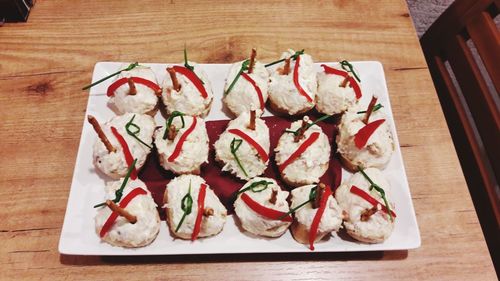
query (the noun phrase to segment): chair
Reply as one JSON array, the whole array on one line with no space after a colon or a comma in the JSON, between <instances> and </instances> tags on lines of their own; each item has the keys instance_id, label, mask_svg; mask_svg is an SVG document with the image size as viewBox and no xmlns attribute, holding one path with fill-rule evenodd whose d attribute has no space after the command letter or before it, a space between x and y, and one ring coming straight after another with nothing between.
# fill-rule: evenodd
<instances>
[{"instance_id":1,"label":"chair","mask_svg":"<svg viewBox=\"0 0 500 281\"><path fill-rule=\"evenodd\" d=\"M499 111L500 73L500 35L494 21L499 12L500 0L456 0L434 23L420 40L454 143L487 242L498 272L498 257L500 253L500 192L499 188L500 162L500 116Z\"/></svg>"}]
</instances>

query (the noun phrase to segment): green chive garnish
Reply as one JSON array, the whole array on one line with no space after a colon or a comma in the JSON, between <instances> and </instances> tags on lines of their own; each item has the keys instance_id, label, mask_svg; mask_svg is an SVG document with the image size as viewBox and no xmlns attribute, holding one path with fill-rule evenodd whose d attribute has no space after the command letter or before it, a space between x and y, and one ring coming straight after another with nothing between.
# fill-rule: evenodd
<instances>
[{"instance_id":1,"label":"green chive garnish","mask_svg":"<svg viewBox=\"0 0 500 281\"><path fill-rule=\"evenodd\" d=\"M250 60L246 59L242 64L240 69L230 85L227 90L224 94L225 95L227 95L232 89L236 83L243 72L248 70L249 68Z\"/></svg>"},{"instance_id":2,"label":"green chive garnish","mask_svg":"<svg viewBox=\"0 0 500 281\"><path fill-rule=\"evenodd\" d=\"M239 148L244 140L240 139L233 138L233 139L230 145L230 149L232 154L241 170L242 170L246 177L249 177L246 171L242 165L240 161L240 160L236 154L236 152Z\"/></svg>"},{"instance_id":3,"label":"green chive garnish","mask_svg":"<svg viewBox=\"0 0 500 281\"><path fill-rule=\"evenodd\" d=\"M290 57L294 60L296 60L296 58L300 55L304 54L304 49L303 49L299 51L296 51L294 55L293 55ZM267 67L271 66L275 64L277 64L286 60L285 58L278 60L265 65L265 67Z\"/></svg>"},{"instance_id":4,"label":"green chive garnish","mask_svg":"<svg viewBox=\"0 0 500 281\"><path fill-rule=\"evenodd\" d=\"M362 82L361 81L359 77L355 71L353 65L346 60L344 60L340 62L342 69L343 69L348 72L352 73L358 82Z\"/></svg>"},{"instance_id":5,"label":"green chive garnish","mask_svg":"<svg viewBox=\"0 0 500 281\"><path fill-rule=\"evenodd\" d=\"M189 189L187 194L182 198L181 204L181 208L184 212L184 213L180 221L175 230L175 232L177 232L181 226L186 216L190 214L192 210L193 199L190 193L191 191L191 180L189 184Z\"/></svg>"},{"instance_id":6,"label":"green chive garnish","mask_svg":"<svg viewBox=\"0 0 500 281\"><path fill-rule=\"evenodd\" d=\"M265 180L260 180L262 181L258 181L254 182L247 187L237 192L235 195L236 196L249 190L250 190L255 193L261 192L268 188L269 185L273 184L273 182L269 182ZM258 188L259 186L263 186L259 188Z\"/></svg>"},{"instance_id":7,"label":"green chive garnish","mask_svg":"<svg viewBox=\"0 0 500 281\"><path fill-rule=\"evenodd\" d=\"M386 197L384 189L383 189L378 185L373 182L364 171L361 167L358 166L358 169L365 178L366 179L367 179L371 186L370 186L369 190L375 189L381 196L383 200L388 212L387 212L389 216L391 221L393 221L393 218L391 209Z\"/></svg>"},{"instance_id":8,"label":"green chive garnish","mask_svg":"<svg viewBox=\"0 0 500 281\"><path fill-rule=\"evenodd\" d=\"M194 75L198 77L199 80L203 85L204 83L197 75L194 71L194 66L189 65L187 55L187 50L185 45L184 49L183 54L184 52L184 66L192 72L193 72Z\"/></svg>"},{"instance_id":9,"label":"green chive garnish","mask_svg":"<svg viewBox=\"0 0 500 281\"><path fill-rule=\"evenodd\" d=\"M108 79L119 74L124 71L129 71L138 66L139 65L138 62L137 62L130 64L127 68L120 70L105 77L93 83L82 88L82 90L86 90Z\"/></svg>"},{"instance_id":10,"label":"green chive garnish","mask_svg":"<svg viewBox=\"0 0 500 281\"><path fill-rule=\"evenodd\" d=\"M168 135L168 131L175 117L180 117L181 119L182 125L181 129L185 127L184 113L177 111L173 111L169 117L166 122L166 126L164 134L162 138L165 140L166 139Z\"/></svg>"},{"instance_id":11,"label":"green chive garnish","mask_svg":"<svg viewBox=\"0 0 500 281\"><path fill-rule=\"evenodd\" d=\"M290 211L279 217L278 220L280 220L291 214L295 212L302 207L306 205L306 204L314 201L316 196L316 186L313 186L310 191L308 200L291 209L290 210Z\"/></svg>"},{"instance_id":12,"label":"green chive garnish","mask_svg":"<svg viewBox=\"0 0 500 281\"><path fill-rule=\"evenodd\" d=\"M134 168L137 161L137 159L134 159L134 160L130 167L129 168L125 177L120 188L119 189L115 191L115 198L116 199L112 200L114 203L118 203L123 195L123 191ZM104 202L94 206L94 208L97 208L106 205L106 203Z\"/></svg>"},{"instance_id":13,"label":"green chive garnish","mask_svg":"<svg viewBox=\"0 0 500 281\"><path fill-rule=\"evenodd\" d=\"M187 57L187 51L186 46L183 51L184 55L184 66L189 69L189 70L194 71L194 67L190 65L189 65Z\"/></svg>"},{"instance_id":14,"label":"green chive garnish","mask_svg":"<svg viewBox=\"0 0 500 281\"><path fill-rule=\"evenodd\" d=\"M311 127L316 124L333 116L334 115L325 115L315 120L314 122L310 123L306 126L306 130L310 128ZM288 133L293 133L296 137L299 133L300 128L294 131L286 129L285 132Z\"/></svg>"},{"instance_id":15,"label":"green chive garnish","mask_svg":"<svg viewBox=\"0 0 500 281\"><path fill-rule=\"evenodd\" d=\"M382 108L384 106L380 104L378 104L374 106L372 112L374 112ZM357 114L367 113L366 112L366 110L362 111L358 111Z\"/></svg>"},{"instance_id":16,"label":"green chive garnish","mask_svg":"<svg viewBox=\"0 0 500 281\"><path fill-rule=\"evenodd\" d=\"M153 148L138 137L138 135L140 132L140 127L137 125L133 123L133 121L136 115L134 114L132 118L130 120L125 126L125 128L128 134L133 137L138 141L150 149ZM130 128L131 126L134 130L133 132Z\"/></svg>"}]
</instances>

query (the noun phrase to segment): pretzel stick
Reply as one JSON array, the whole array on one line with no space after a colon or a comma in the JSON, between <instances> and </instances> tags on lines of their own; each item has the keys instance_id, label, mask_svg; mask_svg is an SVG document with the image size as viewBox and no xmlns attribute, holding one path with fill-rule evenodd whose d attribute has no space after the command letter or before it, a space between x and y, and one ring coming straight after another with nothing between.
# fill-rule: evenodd
<instances>
[{"instance_id":1,"label":"pretzel stick","mask_svg":"<svg viewBox=\"0 0 500 281\"><path fill-rule=\"evenodd\" d=\"M248 73L249 74L253 72L254 64L255 64L256 50L257 49L253 48L251 53L249 66Z\"/></svg>"},{"instance_id":2,"label":"pretzel stick","mask_svg":"<svg viewBox=\"0 0 500 281\"><path fill-rule=\"evenodd\" d=\"M213 215L214 214L214 210L211 208L205 208L203 214L204 216L208 217Z\"/></svg>"},{"instance_id":3,"label":"pretzel stick","mask_svg":"<svg viewBox=\"0 0 500 281\"><path fill-rule=\"evenodd\" d=\"M102 141L109 153L114 152L116 152L116 148L114 148L112 144L109 141L109 140L104 133L101 128L98 122L94 116L90 115L88 115L88 122L92 125L100 140Z\"/></svg>"},{"instance_id":4,"label":"pretzel stick","mask_svg":"<svg viewBox=\"0 0 500 281\"><path fill-rule=\"evenodd\" d=\"M177 134L177 132L176 128L172 123L168 129L167 127L168 132L167 134L167 138L170 140L174 140Z\"/></svg>"},{"instance_id":5,"label":"pretzel stick","mask_svg":"<svg viewBox=\"0 0 500 281\"><path fill-rule=\"evenodd\" d=\"M346 87L349 80L349 76L346 76L339 86L343 88L344 88Z\"/></svg>"},{"instance_id":6,"label":"pretzel stick","mask_svg":"<svg viewBox=\"0 0 500 281\"><path fill-rule=\"evenodd\" d=\"M250 121L248 127L249 129L254 130L256 129L256 112L255 110L251 110L250 113Z\"/></svg>"},{"instance_id":7,"label":"pretzel stick","mask_svg":"<svg viewBox=\"0 0 500 281\"><path fill-rule=\"evenodd\" d=\"M135 95L137 94L137 90L134 82L132 79L132 78L129 77L127 80L129 86L129 90L128 94L131 95Z\"/></svg>"},{"instance_id":8,"label":"pretzel stick","mask_svg":"<svg viewBox=\"0 0 500 281\"><path fill-rule=\"evenodd\" d=\"M270 198L269 201L271 204L275 205L277 201L277 197L278 191L276 190L272 190L272 193Z\"/></svg>"},{"instance_id":9,"label":"pretzel stick","mask_svg":"<svg viewBox=\"0 0 500 281\"><path fill-rule=\"evenodd\" d=\"M316 187L316 194L315 198L313 202L313 207L314 209L319 208L321 201L322 197L326 187L325 184L321 183L319 183Z\"/></svg>"},{"instance_id":10,"label":"pretzel stick","mask_svg":"<svg viewBox=\"0 0 500 281\"><path fill-rule=\"evenodd\" d=\"M288 57L290 58L285 59L285 64L281 72L281 75L288 75L290 71L290 59L292 58Z\"/></svg>"},{"instance_id":11,"label":"pretzel stick","mask_svg":"<svg viewBox=\"0 0 500 281\"><path fill-rule=\"evenodd\" d=\"M348 220L349 218L349 214L344 210L342 210L342 219L344 220Z\"/></svg>"},{"instance_id":12,"label":"pretzel stick","mask_svg":"<svg viewBox=\"0 0 500 281\"><path fill-rule=\"evenodd\" d=\"M294 138L294 142L298 142L303 138L304 134L307 129L308 123L304 120L302 120L302 124Z\"/></svg>"},{"instance_id":13,"label":"pretzel stick","mask_svg":"<svg viewBox=\"0 0 500 281\"><path fill-rule=\"evenodd\" d=\"M172 68L167 68L167 70L169 74L172 81L173 87L174 90L178 92L180 91L181 87L178 80L176 76L176 71Z\"/></svg>"},{"instance_id":14,"label":"pretzel stick","mask_svg":"<svg viewBox=\"0 0 500 281\"><path fill-rule=\"evenodd\" d=\"M368 123L370 115L371 115L374 107L376 103L378 98L376 96L372 96L372 98L370 102L366 111L365 117L363 121L366 125Z\"/></svg>"},{"instance_id":15,"label":"pretzel stick","mask_svg":"<svg viewBox=\"0 0 500 281\"><path fill-rule=\"evenodd\" d=\"M110 200L106 200L106 204L112 211L117 213L121 216L126 218L130 223L135 224L137 221L137 217L131 214L127 211L114 203L114 202Z\"/></svg>"},{"instance_id":16,"label":"pretzel stick","mask_svg":"<svg viewBox=\"0 0 500 281\"><path fill-rule=\"evenodd\" d=\"M369 218L377 212L379 211L379 204L376 204L378 205L371 207L373 208L367 209L361 214L361 221L365 221L369 220Z\"/></svg>"}]
</instances>

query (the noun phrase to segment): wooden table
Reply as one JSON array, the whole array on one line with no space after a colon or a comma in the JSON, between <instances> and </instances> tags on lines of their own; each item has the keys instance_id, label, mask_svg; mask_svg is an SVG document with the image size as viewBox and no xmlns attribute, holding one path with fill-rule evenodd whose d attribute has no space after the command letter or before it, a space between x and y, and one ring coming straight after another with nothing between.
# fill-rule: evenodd
<instances>
[{"instance_id":1,"label":"wooden table","mask_svg":"<svg viewBox=\"0 0 500 281\"><path fill-rule=\"evenodd\" d=\"M214 1L205 3L192 1L67 1L37 1L28 23L7 24L0 28L0 195L0 241L0 278L84 279L204 279L209 280L254 279L311 279L398 280L402 279L473 280L495 280L495 273L432 82L404 1L400 0L362 1L281 1ZM189 48L191 59L206 63L227 63L243 59L251 48L257 45L261 60L270 61L287 48L305 48L318 61L330 61L345 58L352 60L377 60L383 63L406 168L422 237L422 246L417 250L367 253L283 255L254 255L106 258L59 255L57 248L88 97L80 88L89 82L94 64L98 61L170 62L179 60L185 43Z\"/></svg>"}]
</instances>

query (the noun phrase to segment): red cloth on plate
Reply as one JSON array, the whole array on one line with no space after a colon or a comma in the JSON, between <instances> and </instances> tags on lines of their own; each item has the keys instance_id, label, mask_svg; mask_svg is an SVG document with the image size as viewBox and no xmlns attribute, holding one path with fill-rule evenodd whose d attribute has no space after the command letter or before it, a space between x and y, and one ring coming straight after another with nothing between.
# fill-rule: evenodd
<instances>
[{"instance_id":1,"label":"red cloth on plate","mask_svg":"<svg viewBox=\"0 0 500 281\"><path fill-rule=\"evenodd\" d=\"M215 151L213 146L220 134L224 132L230 120L220 120L216 121L207 121L206 126L209 138L209 163L202 166L201 171L201 175L227 208L229 213L233 213L233 194L243 186L245 182L236 178L228 172L222 172L222 166L215 161ZM165 216L162 208L163 202L163 196L167 183L176 176L172 173L163 169L159 163L156 148L154 148L147 160L139 175L140 179L145 182L159 208L161 217L163 220ZM271 147L269 164L263 176L276 179L279 185L283 188L290 190L288 186L282 182L279 172L274 159L275 154L274 151L280 137L283 133L290 125L292 121L285 117L271 116L273 117L263 117L270 130L270 141ZM336 149L335 138L337 130L333 120L327 120L319 123L319 125L327 135L329 140L332 145L332 150L330 164L326 173L322 176L320 180L335 189L340 185L341 179L341 166L339 160L334 156Z\"/></svg>"}]
</instances>

